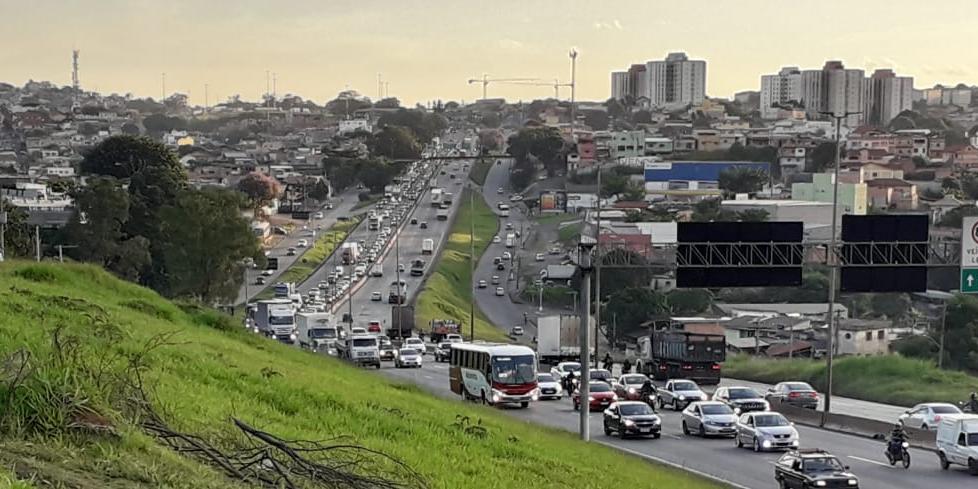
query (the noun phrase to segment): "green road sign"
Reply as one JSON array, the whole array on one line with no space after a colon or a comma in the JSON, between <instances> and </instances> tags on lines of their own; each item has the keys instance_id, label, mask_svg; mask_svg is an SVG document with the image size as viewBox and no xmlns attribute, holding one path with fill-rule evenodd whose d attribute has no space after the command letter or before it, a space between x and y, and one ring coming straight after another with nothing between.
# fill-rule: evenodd
<instances>
[{"instance_id":1,"label":"green road sign","mask_svg":"<svg viewBox=\"0 0 978 489\"><path fill-rule=\"evenodd\" d=\"M963 293L978 293L978 268L961 269L961 274L960 291Z\"/></svg>"}]
</instances>

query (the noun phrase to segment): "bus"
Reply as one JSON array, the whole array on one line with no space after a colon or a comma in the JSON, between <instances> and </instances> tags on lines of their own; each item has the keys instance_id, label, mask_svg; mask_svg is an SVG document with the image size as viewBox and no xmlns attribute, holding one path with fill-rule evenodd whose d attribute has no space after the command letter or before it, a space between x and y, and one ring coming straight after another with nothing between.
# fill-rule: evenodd
<instances>
[{"instance_id":1,"label":"bus","mask_svg":"<svg viewBox=\"0 0 978 489\"><path fill-rule=\"evenodd\" d=\"M517 345L478 342L476 343L454 343L451 348L449 375L451 391L464 399L480 401L489 405L506 404L518 404L523 408L528 407L531 401L536 401L539 395L536 372L537 368L536 353L529 347Z\"/></svg>"}]
</instances>

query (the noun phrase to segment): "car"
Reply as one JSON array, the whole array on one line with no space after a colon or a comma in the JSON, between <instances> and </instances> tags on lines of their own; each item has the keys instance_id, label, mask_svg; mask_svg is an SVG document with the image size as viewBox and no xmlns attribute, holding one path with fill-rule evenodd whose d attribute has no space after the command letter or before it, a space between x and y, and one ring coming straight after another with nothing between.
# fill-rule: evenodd
<instances>
[{"instance_id":1,"label":"car","mask_svg":"<svg viewBox=\"0 0 978 489\"><path fill-rule=\"evenodd\" d=\"M510 202L517 202L522 200L523 198L523 196L518 194L514 194L509 197Z\"/></svg>"},{"instance_id":2,"label":"car","mask_svg":"<svg viewBox=\"0 0 978 489\"><path fill-rule=\"evenodd\" d=\"M503 194L504 192L504 191L503 187L498 187L497 190L497 194Z\"/></svg>"},{"instance_id":3,"label":"car","mask_svg":"<svg viewBox=\"0 0 978 489\"><path fill-rule=\"evenodd\" d=\"M369 334L380 334L382 330L382 325L380 321L372 320L368 322L367 330Z\"/></svg>"},{"instance_id":4,"label":"car","mask_svg":"<svg viewBox=\"0 0 978 489\"><path fill-rule=\"evenodd\" d=\"M535 257L535 261L540 262L545 261L545 255L542 253L536 253Z\"/></svg>"},{"instance_id":5,"label":"car","mask_svg":"<svg viewBox=\"0 0 978 489\"><path fill-rule=\"evenodd\" d=\"M419 225L420 229L427 229L428 227L428 223L425 221L421 221Z\"/></svg>"},{"instance_id":6,"label":"car","mask_svg":"<svg viewBox=\"0 0 978 489\"><path fill-rule=\"evenodd\" d=\"M737 448L750 447L756 452L778 449L796 449L799 445L799 435L793 424L780 413L768 411L756 411L741 414L736 424L735 444Z\"/></svg>"},{"instance_id":7,"label":"car","mask_svg":"<svg viewBox=\"0 0 978 489\"><path fill-rule=\"evenodd\" d=\"M324 290L329 288L329 283L326 281L321 281L317 283L317 288L321 290Z\"/></svg>"},{"instance_id":8,"label":"car","mask_svg":"<svg viewBox=\"0 0 978 489\"><path fill-rule=\"evenodd\" d=\"M499 265L502 261L502 257L494 257L493 260L493 264L495 265Z\"/></svg>"},{"instance_id":9,"label":"car","mask_svg":"<svg viewBox=\"0 0 978 489\"><path fill-rule=\"evenodd\" d=\"M503 287L496 287L495 291L495 295L498 296L505 296L505 291Z\"/></svg>"},{"instance_id":10,"label":"car","mask_svg":"<svg viewBox=\"0 0 978 489\"><path fill-rule=\"evenodd\" d=\"M263 285L267 282L266 281L264 276L258 276L255 281L255 284L258 285Z\"/></svg>"},{"instance_id":11,"label":"car","mask_svg":"<svg viewBox=\"0 0 978 489\"><path fill-rule=\"evenodd\" d=\"M689 404L681 413L683 434L688 435L694 433L702 437L713 435L735 437L737 417L729 406L724 403L716 401L697 401Z\"/></svg>"},{"instance_id":12,"label":"car","mask_svg":"<svg viewBox=\"0 0 978 489\"><path fill-rule=\"evenodd\" d=\"M413 348L407 347L403 347L397 351L395 361L395 368L402 368L411 367L422 368L422 357L420 352Z\"/></svg>"},{"instance_id":13,"label":"car","mask_svg":"<svg viewBox=\"0 0 978 489\"><path fill-rule=\"evenodd\" d=\"M350 331L351 336L352 335L368 335L366 328L362 327L352 327ZM343 321L346 322L350 322L348 321Z\"/></svg>"},{"instance_id":14,"label":"car","mask_svg":"<svg viewBox=\"0 0 978 489\"><path fill-rule=\"evenodd\" d=\"M540 400L553 399L561 399L563 395L563 389L558 377L551 373L547 372L542 372L537 374L538 388L540 392L539 397Z\"/></svg>"},{"instance_id":15,"label":"car","mask_svg":"<svg viewBox=\"0 0 978 489\"><path fill-rule=\"evenodd\" d=\"M405 266L403 263L399 263L397 268L398 270L398 272L402 272L402 274L405 270Z\"/></svg>"},{"instance_id":16,"label":"car","mask_svg":"<svg viewBox=\"0 0 978 489\"><path fill-rule=\"evenodd\" d=\"M292 247L288 247L286 252L286 256L295 256L297 251L296 252L296 248Z\"/></svg>"},{"instance_id":17,"label":"car","mask_svg":"<svg viewBox=\"0 0 978 489\"><path fill-rule=\"evenodd\" d=\"M516 325L518 326L513 326L513 327L511 331L511 336L521 336L524 334L524 330L522 326Z\"/></svg>"},{"instance_id":18,"label":"car","mask_svg":"<svg viewBox=\"0 0 978 489\"><path fill-rule=\"evenodd\" d=\"M825 487L853 488L859 489L859 479L837 457L822 449L813 448L792 450L781 456L775 464L775 480L782 489L801 489Z\"/></svg>"},{"instance_id":19,"label":"car","mask_svg":"<svg viewBox=\"0 0 978 489\"><path fill-rule=\"evenodd\" d=\"M783 404L812 409L817 409L819 399L817 393L808 383L793 381L791 382L781 382L770 388L765 395L765 400L774 407Z\"/></svg>"},{"instance_id":20,"label":"car","mask_svg":"<svg viewBox=\"0 0 978 489\"><path fill-rule=\"evenodd\" d=\"M602 382L592 382L589 386L589 399L588 406L590 411L596 411L605 409L613 403L618 401L617 397L609 384ZM581 409L580 391L576 389L572 395L573 406L575 411Z\"/></svg>"},{"instance_id":21,"label":"car","mask_svg":"<svg viewBox=\"0 0 978 489\"><path fill-rule=\"evenodd\" d=\"M426 351L426 347L424 343L420 338L416 337L409 337L404 340L403 345L405 347L416 349L418 351L423 355Z\"/></svg>"},{"instance_id":22,"label":"car","mask_svg":"<svg viewBox=\"0 0 978 489\"><path fill-rule=\"evenodd\" d=\"M496 267L497 271L501 271L505 270L505 266L504 263L500 262L500 263L496 265Z\"/></svg>"},{"instance_id":23,"label":"car","mask_svg":"<svg viewBox=\"0 0 978 489\"><path fill-rule=\"evenodd\" d=\"M558 380L562 379L571 373L577 374L581 369L581 364L578 362L561 362L554 366L551 370L551 374L558 378Z\"/></svg>"},{"instance_id":24,"label":"car","mask_svg":"<svg viewBox=\"0 0 978 489\"><path fill-rule=\"evenodd\" d=\"M661 437L661 419L646 403L634 401L620 401L611 405L604 411L603 422L603 428L606 436L610 436L614 433L623 439L630 435L647 436L657 439Z\"/></svg>"},{"instance_id":25,"label":"car","mask_svg":"<svg viewBox=\"0 0 978 489\"><path fill-rule=\"evenodd\" d=\"M396 357L396 350L391 341L389 337L385 336L378 336L379 344L380 361L394 361Z\"/></svg>"},{"instance_id":26,"label":"car","mask_svg":"<svg viewBox=\"0 0 978 489\"><path fill-rule=\"evenodd\" d=\"M737 415L753 411L766 411L770 410L770 405L758 392L751 388L740 386L732 386L728 387L718 387L714 392L711 400L723 402L732 408Z\"/></svg>"},{"instance_id":27,"label":"car","mask_svg":"<svg viewBox=\"0 0 978 489\"><path fill-rule=\"evenodd\" d=\"M487 282L484 280L479 280L477 284L478 288L482 289L487 288Z\"/></svg>"},{"instance_id":28,"label":"car","mask_svg":"<svg viewBox=\"0 0 978 489\"><path fill-rule=\"evenodd\" d=\"M549 249L549 254L554 255L559 255L562 251L560 247L558 246L554 246Z\"/></svg>"},{"instance_id":29,"label":"car","mask_svg":"<svg viewBox=\"0 0 978 489\"><path fill-rule=\"evenodd\" d=\"M492 242L492 243L497 244L501 242L501 237L498 235L497 235L493 237Z\"/></svg>"},{"instance_id":30,"label":"car","mask_svg":"<svg viewBox=\"0 0 978 489\"><path fill-rule=\"evenodd\" d=\"M450 358L451 352L451 342L444 341L437 344L434 353L434 358L436 362L448 362Z\"/></svg>"},{"instance_id":31,"label":"car","mask_svg":"<svg viewBox=\"0 0 978 489\"><path fill-rule=\"evenodd\" d=\"M315 218L313 219L323 219L324 217L324 213L320 211L321 212L316 212L313 217Z\"/></svg>"},{"instance_id":32,"label":"car","mask_svg":"<svg viewBox=\"0 0 978 489\"><path fill-rule=\"evenodd\" d=\"M511 253L507 251L508 252L504 252L502 256L502 261L508 261L512 260L512 255Z\"/></svg>"},{"instance_id":33,"label":"car","mask_svg":"<svg viewBox=\"0 0 978 489\"><path fill-rule=\"evenodd\" d=\"M375 292L372 292L370 297L371 301L382 301L383 297L381 292L377 291L373 291Z\"/></svg>"},{"instance_id":34,"label":"car","mask_svg":"<svg viewBox=\"0 0 978 489\"><path fill-rule=\"evenodd\" d=\"M493 275L491 278L491 284L494 285L499 285L500 283L500 277L497 275Z\"/></svg>"},{"instance_id":35,"label":"car","mask_svg":"<svg viewBox=\"0 0 978 489\"><path fill-rule=\"evenodd\" d=\"M694 381L682 379L668 380L664 387L657 391L658 403L659 409L664 409L665 405L670 405L675 411L679 411L692 402L705 401L709 398L705 394Z\"/></svg>"},{"instance_id":36,"label":"car","mask_svg":"<svg viewBox=\"0 0 978 489\"><path fill-rule=\"evenodd\" d=\"M942 418L948 415L953 415L962 414L962 412L956 405L945 403L924 403L916 405L899 416L899 421L903 426L925 430L936 430L939 425Z\"/></svg>"},{"instance_id":37,"label":"car","mask_svg":"<svg viewBox=\"0 0 978 489\"><path fill-rule=\"evenodd\" d=\"M410 224L412 225L416 225L418 224L418 220L417 218L413 218L410 220Z\"/></svg>"},{"instance_id":38,"label":"car","mask_svg":"<svg viewBox=\"0 0 978 489\"><path fill-rule=\"evenodd\" d=\"M267 277L272 276L275 272L275 270L267 269L265 271L264 269L261 273L262 276Z\"/></svg>"},{"instance_id":39,"label":"car","mask_svg":"<svg viewBox=\"0 0 978 489\"><path fill-rule=\"evenodd\" d=\"M460 343L464 342L464 339L461 334L451 333L445 335L445 340L451 343Z\"/></svg>"},{"instance_id":40,"label":"car","mask_svg":"<svg viewBox=\"0 0 978 489\"><path fill-rule=\"evenodd\" d=\"M513 225L511 222L507 222L505 225L505 229L508 230L513 230Z\"/></svg>"},{"instance_id":41,"label":"car","mask_svg":"<svg viewBox=\"0 0 978 489\"><path fill-rule=\"evenodd\" d=\"M334 207L332 203L327 203L326 205L326 209L329 210L333 209L333 207Z\"/></svg>"},{"instance_id":42,"label":"car","mask_svg":"<svg viewBox=\"0 0 978 489\"><path fill-rule=\"evenodd\" d=\"M617 394L620 399L632 401L641 399L641 391L642 387L649 379L645 374L624 374L617 381L612 384Z\"/></svg>"},{"instance_id":43,"label":"car","mask_svg":"<svg viewBox=\"0 0 978 489\"><path fill-rule=\"evenodd\" d=\"M303 248L308 246L308 241L305 239L299 239L297 243L297 247Z\"/></svg>"}]
</instances>

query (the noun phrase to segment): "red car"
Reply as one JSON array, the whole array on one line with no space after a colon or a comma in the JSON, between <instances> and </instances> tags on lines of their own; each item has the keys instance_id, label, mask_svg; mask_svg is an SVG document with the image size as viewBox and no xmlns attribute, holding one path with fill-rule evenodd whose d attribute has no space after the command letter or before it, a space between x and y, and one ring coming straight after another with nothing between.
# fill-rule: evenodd
<instances>
[{"instance_id":1,"label":"red car","mask_svg":"<svg viewBox=\"0 0 978 489\"><path fill-rule=\"evenodd\" d=\"M618 397L614 392L610 385L602 382L594 382L589 385L590 391L589 411L601 411L605 409L614 402L618 401ZM579 410L581 406L580 395L579 391L575 390L572 397L575 410Z\"/></svg>"},{"instance_id":2,"label":"red car","mask_svg":"<svg viewBox=\"0 0 978 489\"><path fill-rule=\"evenodd\" d=\"M641 400L641 388L649 378L643 374L625 374L620 377L614 385L614 389L616 394L621 400Z\"/></svg>"},{"instance_id":3,"label":"red car","mask_svg":"<svg viewBox=\"0 0 978 489\"><path fill-rule=\"evenodd\" d=\"M369 322L367 328L368 333L374 333L378 334L382 332L381 322L373 320Z\"/></svg>"}]
</instances>

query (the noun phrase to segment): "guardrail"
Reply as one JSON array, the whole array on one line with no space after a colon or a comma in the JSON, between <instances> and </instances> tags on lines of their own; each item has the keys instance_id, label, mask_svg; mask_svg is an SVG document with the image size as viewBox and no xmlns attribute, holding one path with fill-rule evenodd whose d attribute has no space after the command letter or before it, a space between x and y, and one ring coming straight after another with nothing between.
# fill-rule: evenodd
<instances>
[{"instance_id":1,"label":"guardrail","mask_svg":"<svg viewBox=\"0 0 978 489\"><path fill-rule=\"evenodd\" d=\"M773 402L771 407L784 415L790 420L798 424L870 438L882 440L888 438L893 427L893 423L847 415L832 413L826 414L820 411ZM934 451L936 447L935 442L935 432L913 428L905 428L905 432L909 435L909 442L916 448Z\"/></svg>"}]
</instances>

